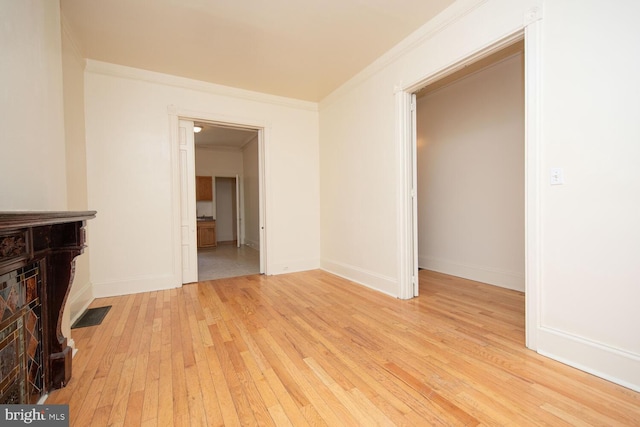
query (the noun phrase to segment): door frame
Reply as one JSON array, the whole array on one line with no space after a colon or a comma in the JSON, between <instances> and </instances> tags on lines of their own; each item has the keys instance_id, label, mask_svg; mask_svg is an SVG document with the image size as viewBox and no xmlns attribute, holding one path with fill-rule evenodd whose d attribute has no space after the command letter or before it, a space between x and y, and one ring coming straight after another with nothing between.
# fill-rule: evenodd
<instances>
[{"instance_id":1,"label":"door frame","mask_svg":"<svg viewBox=\"0 0 640 427\"><path fill-rule=\"evenodd\" d=\"M415 246L418 236L417 225L415 177L417 170L417 163L415 158L416 142L413 96L418 90L476 61L524 38L525 48L525 197L525 335L526 347L537 351L538 335L540 320L540 288L542 255L541 250L541 197L542 159L541 155L542 139L541 106L541 66L542 24L539 16L532 16L530 21L522 28L496 42L477 50L466 57L435 72L424 75L409 85L402 84L396 85L395 95L396 101L396 135L398 155L398 164L397 185L399 197L398 210L398 233L399 239L398 264L399 298L408 299L416 296L415 287L418 271L415 261L417 250Z\"/></svg>"},{"instance_id":2,"label":"door frame","mask_svg":"<svg viewBox=\"0 0 640 427\"><path fill-rule=\"evenodd\" d=\"M171 169L172 175L171 195L172 199L172 227L173 265L174 275L179 282L176 286L182 286L182 279L181 216L180 182L181 182L179 147L179 120L186 120L210 123L214 125L249 129L258 131L258 165L259 225L260 245L259 249L260 269L260 274L269 274L270 269L268 261L269 243L267 230L269 218L267 214L268 187L266 181L266 172L268 168L267 147L269 146L270 130L268 123L258 120L241 117L232 117L213 113L183 109L170 104L167 108L169 121ZM195 157L193 167L195 171Z\"/></svg>"}]
</instances>

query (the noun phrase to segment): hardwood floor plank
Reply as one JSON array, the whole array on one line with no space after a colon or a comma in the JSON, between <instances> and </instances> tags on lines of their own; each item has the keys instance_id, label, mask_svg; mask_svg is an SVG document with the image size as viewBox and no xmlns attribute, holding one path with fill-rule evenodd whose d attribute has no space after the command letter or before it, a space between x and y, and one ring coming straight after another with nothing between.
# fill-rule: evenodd
<instances>
[{"instance_id":1,"label":"hardwood floor plank","mask_svg":"<svg viewBox=\"0 0 640 427\"><path fill-rule=\"evenodd\" d=\"M209 372L212 378L215 389L222 418L225 426L241 426L240 420L237 413L232 395L225 378L218 356L214 347L206 347L205 352L207 356L206 358L209 368Z\"/></svg>"},{"instance_id":2,"label":"hardwood floor plank","mask_svg":"<svg viewBox=\"0 0 640 427\"><path fill-rule=\"evenodd\" d=\"M158 386L158 424L161 426L169 426L173 425L174 411L173 391L172 358L173 357L170 344L167 346L163 346L160 363L160 374Z\"/></svg>"},{"instance_id":3,"label":"hardwood floor plank","mask_svg":"<svg viewBox=\"0 0 640 427\"><path fill-rule=\"evenodd\" d=\"M260 340L262 350L273 369L266 371L265 375L275 391L280 390L282 386L291 400L299 407L311 405L320 413L329 425L351 425L358 423L329 390L321 388L321 381L313 374L310 368L308 373L296 367L274 339L269 332L264 329L259 331L259 336L255 338ZM290 393L292 389L296 390L295 394ZM304 396L304 400L300 398L300 394Z\"/></svg>"},{"instance_id":4,"label":"hardwood floor plank","mask_svg":"<svg viewBox=\"0 0 640 427\"><path fill-rule=\"evenodd\" d=\"M430 271L420 271L420 297L403 302L319 270L278 276L251 276L203 282L176 289L97 300L91 306L113 305L102 325L72 331L72 335L80 351L74 359L73 378L65 389L52 392L47 403L69 403L71 426L135 425L152 426L196 425L209 426L291 425L296 426L391 425L460 425L575 426L579 425L640 426L640 394L536 354L524 347L524 294Z\"/></svg>"},{"instance_id":5,"label":"hardwood floor plank","mask_svg":"<svg viewBox=\"0 0 640 427\"><path fill-rule=\"evenodd\" d=\"M144 390L140 390L136 391L133 391L130 393L126 408L127 408L123 422L123 426L129 426L133 427L138 426L142 423L142 414L144 398Z\"/></svg>"},{"instance_id":6,"label":"hardwood floor plank","mask_svg":"<svg viewBox=\"0 0 640 427\"><path fill-rule=\"evenodd\" d=\"M111 424L123 423L126 415L132 381L136 363L136 358L130 357L124 361L122 370L121 370L117 387L111 403L112 409L109 420L110 425Z\"/></svg>"},{"instance_id":7,"label":"hardwood floor plank","mask_svg":"<svg viewBox=\"0 0 640 427\"><path fill-rule=\"evenodd\" d=\"M141 419L142 423L152 420L156 420L158 417L159 384L159 380L155 379L156 380L148 381L145 385L144 396Z\"/></svg>"}]
</instances>

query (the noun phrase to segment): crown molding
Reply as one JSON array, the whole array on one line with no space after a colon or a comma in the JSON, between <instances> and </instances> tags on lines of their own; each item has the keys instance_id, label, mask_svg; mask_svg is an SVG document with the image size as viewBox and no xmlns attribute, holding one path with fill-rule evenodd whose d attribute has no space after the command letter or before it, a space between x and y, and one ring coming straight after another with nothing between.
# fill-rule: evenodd
<instances>
[{"instance_id":1,"label":"crown molding","mask_svg":"<svg viewBox=\"0 0 640 427\"><path fill-rule=\"evenodd\" d=\"M459 0L454 3L397 44L365 68L326 97L320 101L319 105L321 109L331 104L348 92L358 86L396 61L403 56L410 52L418 45L431 38L448 26L464 17L490 0Z\"/></svg>"},{"instance_id":2,"label":"crown molding","mask_svg":"<svg viewBox=\"0 0 640 427\"><path fill-rule=\"evenodd\" d=\"M217 95L243 99L256 102L271 104L284 107L318 112L318 103L273 95L236 88L167 74L110 63L90 59L86 59L86 71L92 73L159 84L214 94Z\"/></svg>"}]
</instances>

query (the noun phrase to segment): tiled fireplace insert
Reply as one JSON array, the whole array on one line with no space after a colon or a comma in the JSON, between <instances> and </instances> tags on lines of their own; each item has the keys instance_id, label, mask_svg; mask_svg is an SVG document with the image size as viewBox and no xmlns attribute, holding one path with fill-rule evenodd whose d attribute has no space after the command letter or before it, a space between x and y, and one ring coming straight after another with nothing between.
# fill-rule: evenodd
<instances>
[{"instance_id":1,"label":"tiled fireplace insert","mask_svg":"<svg viewBox=\"0 0 640 427\"><path fill-rule=\"evenodd\" d=\"M49 391L63 386L71 379L71 349L61 331L62 313L73 278L75 258L83 252L85 239L85 221L95 217L95 211L81 212L0 212L0 404L34 403Z\"/></svg>"}]
</instances>

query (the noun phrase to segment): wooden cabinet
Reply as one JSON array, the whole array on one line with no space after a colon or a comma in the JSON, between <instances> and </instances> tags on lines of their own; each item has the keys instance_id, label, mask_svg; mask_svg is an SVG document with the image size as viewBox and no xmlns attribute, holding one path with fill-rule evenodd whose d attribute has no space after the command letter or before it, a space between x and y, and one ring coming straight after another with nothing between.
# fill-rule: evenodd
<instances>
[{"instance_id":1,"label":"wooden cabinet","mask_svg":"<svg viewBox=\"0 0 640 427\"><path fill-rule=\"evenodd\" d=\"M212 182L212 177L208 176L196 176L196 201L213 201Z\"/></svg>"},{"instance_id":2,"label":"wooden cabinet","mask_svg":"<svg viewBox=\"0 0 640 427\"><path fill-rule=\"evenodd\" d=\"M213 247L217 246L216 235L216 224L215 220L207 221L208 220L202 221L202 220L197 222L197 240L198 248L202 248Z\"/></svg>"}]
</instances>

